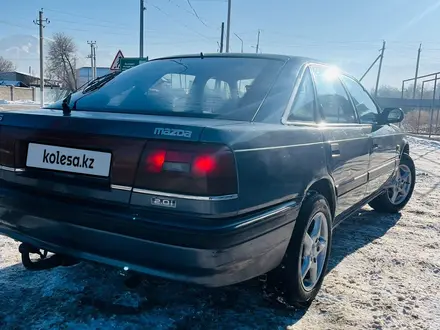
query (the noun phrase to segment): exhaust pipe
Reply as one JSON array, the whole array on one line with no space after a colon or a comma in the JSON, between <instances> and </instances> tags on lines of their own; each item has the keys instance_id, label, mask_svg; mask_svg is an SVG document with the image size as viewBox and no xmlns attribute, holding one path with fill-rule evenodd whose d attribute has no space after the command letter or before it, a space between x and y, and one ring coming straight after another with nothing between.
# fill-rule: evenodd
<instances>
[{"instance_id":1,"label":"exhaust pipe","mask_svg":"<svg viewBox=\"0 0 440 330\"><path fill-rule=\"evenodd\" d=\"M71 257L65 255L55 254L47 258L47 250L43 250L43 254L40 249L26 243L22 243L19 247L19 253L20 251L23 266L27 269L36 271L41 270L46 270L58 267L59 266L71 266L80 262L78 260ZM29 254L37 254L40 256L40 260L32 261Z\"/></svg>"}]
</instances>

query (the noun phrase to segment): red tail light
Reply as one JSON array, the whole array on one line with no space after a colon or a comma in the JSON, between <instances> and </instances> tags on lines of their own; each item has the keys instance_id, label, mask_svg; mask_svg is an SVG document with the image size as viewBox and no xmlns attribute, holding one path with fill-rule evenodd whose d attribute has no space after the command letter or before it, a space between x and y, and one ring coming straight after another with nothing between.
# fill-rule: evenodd
<instances>
[{"instance_id":1,"label":"red tail light","mask_svg":"<svg viewBox=\"0 0 440 330\"><path fill-rule=\"evenodd\" d=\"M237 180L234 155L230 149L225 146L206 144L201 144L174 142L151 142L147 146L143 156L143 161L137 174L135 187L164 192L186 194L202 196L214 196L234 194L237 193Z\"/></svg>"},{"instance_id":2,"label":"red tail light","mask_svg":"<svg viewBox=\"0 0 440 330\"><path fill-rule=\"evenodd\" d=\"M205 175L214 172L215 169L217 165L216 160L213 156L209 155L199 155L201 156L196 156L192 164L192 170L193 174L198 175Z\"/></svg>"},{"instance_id":3,"label":"red tail light","mask_svg":"<svg viewBox=\"0 0 440 330\"><path fill-rule=\"evenodd\" d=\"M149 154L146 161L146 165L147 171L154 173L158 173L161 172L163 165L165 161L166 151L162 150L156 150L158 151L154 151Z\"/></svg>"}]
</instances>

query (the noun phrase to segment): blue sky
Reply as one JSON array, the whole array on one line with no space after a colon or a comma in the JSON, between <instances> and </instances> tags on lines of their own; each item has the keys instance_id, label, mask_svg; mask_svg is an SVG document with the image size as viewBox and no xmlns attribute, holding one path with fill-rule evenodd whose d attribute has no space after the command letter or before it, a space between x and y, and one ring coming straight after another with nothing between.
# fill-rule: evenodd
<instances>
[{"instance_id":1,"label":"blue sky","mask_svg":"<svg viewBox=\"0 0 440 330\"><path fill-rule=\"evenodd\" d=\"M420 74L440 70L440 50L437 18L440 12L440 0L318 0L299 1L294 0L232 0L231 51L240 51L240 40L232 33L237 33L244 41L244 51L255 52L257 29L261 29L260 47L264 53L282 53L309 56L332 62L359 78L376 57L384 39L387 43L381 83L400 86L401 80L414 75L415 61L419 42L423 43ZM139 41L139 0L77 0L73 1L45 0L20 1L12 0L1 0L0 39L14 34L28 34L37 35L37 27L32 23L41 7L51 22L44 31L48 38L55 32L63 32L75 38L81 56L79 63L86 66L89 62L85 57L88 51L87 40L96 40L98 47L98 65L109 66L118 49L122 50L125 56L137 56ZM195 16L186 0L147 0L144 53L152 57L179 53L206 52L217 52L217 42L220 38L220 26L222 21L226 22L227 0L195 0L191 1L203 23ZM374 85L377 66L363 80L368 88ZM17 65L26 66L25 59L12 59Z\"/></svg>"}]
</instances>

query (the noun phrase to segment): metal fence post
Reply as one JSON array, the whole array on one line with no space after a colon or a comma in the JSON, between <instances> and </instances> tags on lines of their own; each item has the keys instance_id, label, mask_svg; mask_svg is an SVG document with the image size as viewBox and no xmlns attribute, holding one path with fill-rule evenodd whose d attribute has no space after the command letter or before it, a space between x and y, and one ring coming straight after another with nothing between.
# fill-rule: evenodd
<instances>
[{"instance_id":1,"label":"metal fence post","mask_svg":"<svg viewBox=\"0 0 440 330\"><path fill-rule=\"evenodd\" d=\"M419 107L417 123L416 132L417 135L419 132L420 123L421 111L421 107ZM421 91L420 104L423 104L423 100L424 88L425 81L423 81L422 84Z\"/></svg>"},{"instance_id":2,"label":"metal fence post","mask_svg":"<svg viewBox=\"0 0 440 330\"><path fill-rule=\"evenodd\" d=\"M437 135L438 127L438 122L439 118L440 108L438 108L437 111L436 119L436 123L434 133L434 135Z\"/></svg>"},{"instance_id":3,"label":"metal fence post","mask_svg":"<svg viewBox=\"0 0 440 330\"><path fill-rule=\"evenodd\" d=\"M433 97L432 101L431 114L429 124L429 138L431 138L432 131L432 127L433 117L435 105L435 100L437 84L438 74L435 75L434 84Z\"/></svg>"},{"instance_id":4,"label":"metal fence post","mask_svg":"<svg viewBox=\"0 0 440 330\"><path fill-rule=\"evenodd\" d=\"M405 81L402 81L401 96L402 100L404 97L404 89Z\"/></svg>"}]
</instances>

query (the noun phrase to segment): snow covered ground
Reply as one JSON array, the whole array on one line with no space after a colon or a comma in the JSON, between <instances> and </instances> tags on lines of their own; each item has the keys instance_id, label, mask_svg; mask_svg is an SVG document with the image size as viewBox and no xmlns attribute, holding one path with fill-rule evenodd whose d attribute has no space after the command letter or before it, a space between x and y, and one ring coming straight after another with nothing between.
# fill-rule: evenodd
<instances>
[{"instance_id":1,"label":"snow covered ground","mask_svg":"<svg viewBox=\"0 0 440 330\"><path fill-rule=\"evenodd\" d=\"M4 110L25 109L31 109L40 108L40 104L37 102L27 100L23 100L11 101L0 99L0 110Z\"/></svg>"},{"instance_id":2,"label":"snow covered ground","mask_svg":"<svg viewBox=\"0 0 440 330\"><path fill-rule=\"evenodd\" d=\"M38 104L37 102L30 100L23 100L11 101L0 99L0 104L5 105L5 104L14 105L21 105L34 104Z\"/></svg>"},{"instance_id":3,"label":"snow covered ground","mask_svg":"<svg viewBox=\"0 0 440 330\"><path fill-rule=\"evenodd\" d=\"M85 262L72 267L39 272L25 271L19 262L18 243L0 236L0 328L5 329L199 329L426 329L440 329L440 223L439 219L440 193L440 143L432 141L410 138L412 155L416 162L417 170L417 184L412 200L400 215L379 215L367 207L358 214L347 220L336 229L328 274L318 298L307 311L294 311L281 307L275 308L263 297L260 282L256 280L226 288L208 289L150 278L146 279L139 287L129 290L123 283L124 278L117 269Z\"/></svg>"}]
</instances>

